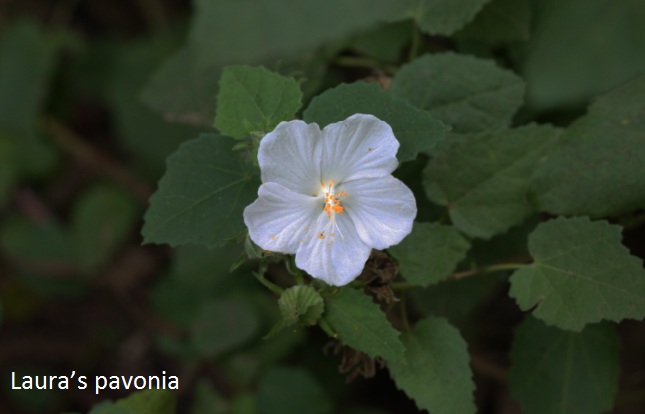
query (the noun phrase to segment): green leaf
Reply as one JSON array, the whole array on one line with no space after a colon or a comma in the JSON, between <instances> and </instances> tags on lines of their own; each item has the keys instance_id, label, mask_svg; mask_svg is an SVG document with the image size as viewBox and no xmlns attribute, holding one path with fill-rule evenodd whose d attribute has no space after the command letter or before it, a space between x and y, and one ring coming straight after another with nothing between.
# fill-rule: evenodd
<instances>
[{"instance_id":1,"label":"green leaf","mask_svg":"<svg viewBox=\"0 0 645 414\"><path fill-rule=\"evenodd\" d=\"M230 149L231 141L227 138L213 134L203 134L198 138L183 144L168 160L167 172L161 180L157 192L151 197L150 206L144 217L145 223L142 232L145 243L168 243L173 246L189 243L204 244L210 247L220 246L243 230L243 209L256 198L259 181L246 166L232 154Z\"/></svg>"},{"instance_id":2,"label":"green leaf","mask_svg":"<svg viewBox=\"0 0 645 414\"><path fill-rule=\"evenodd\" d=\"M473 21L457 34L457 39L462 40L467 40L494 45L528 40L530 36L531 20L531 5L529 0L490 0L477 15Z\"/></svg>"},{"instance_id":3,"label":"green leaf","mask_svg":"<svg viewBox=\"0 0 645 414\"><path fill-rule=\"evenodd\" d=\"M305 369L293 367L272 367L261 376L259 383L258 398L259 412L265 414L299 414L304 413L318 414L333 413L333 406L331 400L323 388L313 376Z\"/></svg>"},{"instance_id":4,"label":"green leaf","mask_svg":"<svg viewBox=\"0 0 645 414\"><path fill-rule=\"evenodd\" d=\"M401 144L397 157L401 161L413 160L419 152L433 147L444 135L449 129L435 118L382 90L375 84L357 82L352 84L342 84L325 92L314 99L303 114L303 118L307 123L317 122L321 128L331 123L341 121L356 113L371 114L386 122L392 127L394 134Z\"/></svg>"},{"instance_id":5,"label":"green leaf","mask_svg":"<svg viewBox=\"0 0 645 414\"><path fill-rule=\"evenodd\" d=\"M87 77L87 73L96 73L98 67L106 67L106 78L102 92L113 114L117 131L116 135L122 148L131 155L136 172L153 181L157 181L165 171L165 159L176 150L181 143L195 137L200 131L195 127L168 122L159 114L154 112L140 102L139 96L141 85L149 77L150 73L168 54L168 45L172 41L158 32L150 36L114 44L110 43L94 52L87 64L92 66L80 73ZM163 87L165 93L180 93L166 83ZM199 90L194 94L192 104L198 103ZM209 92L208 99L212 102L213 89L209 90L202 86ZM212 107L208 107L211 116Z\"/></svg>"},{"instance_id":6,"label":"green leaf","mask_svg":"<svg viewBox=\"0 0 645 414\"><path fill-rule=\"evenodd\" d=\"M394 329L380 309L378 305L372 302L371 298L363 293L347 286L341 289L335 294L328 298L325 317L333 329L339 336L342 343L368 355L373 358L380 357L384 358L388 363L392 361L399 361L403 359L404 349L403 345L399 339L399 332Z\"/></svg>"},{"instance_id":7,"label":"green leaf","mask_svg":"<svg viewBox=\"0 0 645 414\"><path fill-rule=\"evenodd\" d=\"M214 295L227 291L233 285L241 280L243 274L229 272L232 262L240 252L240 245L227 245L220 248L210 249L201 246L187 245L173 249L172 266L168 275L164 276L156 285L153 292L152 300L155 311L165 318L183 327L187 327L195 320L202 304L212 299Z\"/></svg>"},{"instance_id":8,"label":"green leaf","mask_svg":"<svg viewBox=\"0 0 645 414\"><path fill-rule=\"evenodd\" d=\"M130 414L175 414L177 404L175 396L170 390L152 389L136 392L123 399L118 400L113 406L127 409ZM113 412L108 410L105 414L110 414Z\"/></svg>"},{"instance_id":9,"label":"green leaf","mask_svg":"<svg viewBox=\"0 0 645 414\"><path fill-rule=\"evenodd\" d=\"M523 102L524 82L514 73L500 68L494 62L469 56L450 53L423 56L402 67L396 74L391 85L391 93L406 100L416 107L427 111L433 116L453 127L453 132L458 134L484 132L508 126L513 115Z\"/></svg>"},{"instance_id":10,"label":"green leaf","mask_svg":"<svg viewBox=\"0 0 645 414\"><path fill-rule=\"evenodd\" d=\"M584 330L578 333L566 332L546 325L529 316L517 329L510 354L512 362L509 377L511 395L521 402L524 414L560 413L573 413L596 414L608 412L612 409L617 388L620 369L619 358L620 340L613 326L605 323L586 326Z\"/></svg>"},{"instance_id":11,"label":"green leaf","mask_svg":"<svg viewBox=\"0 0 645 414\"><path fill-rule=\"evenodd\" d=\"M302 2L291 0L227 0L223 1L197 0L195 6L195 17L189 39L190 47L198 52L199 65L256 63L264 59L293 54L317 47L326 42L339 39L350 34L367 28L376 23L403 18L409 6L408 1L394 0L383 0L376 2L369 0L356 0L349 2L342 0L328 0L324 2Z\"/></svg>"},{"instance_id":12,"label":"green leaf","mask_svg":"<svg viewBox=\"0 0 645 414\"><path fill-rule=\"evenodd\" d=\"M526 46L520 68L527 83L527 100L530 107L541 111L584 107L590 98L606 92L645 72L645 55L642 51L645 37L645 2L626 0L607 1L603 0L541 0L534 3L533 29L530 42Z\"/></svg>"},{"instance_id":13,"label":"green leaf","mask_svg":"<svg viewBox=\"0 0 645 414\"><path fill-rule=\"evenodd\" d=\"M415 28L410 20L407 20L394 23L380 25L366 32L361 34L351 41L350 47L361 54L370 56L380 61L394 63L398 62L404 49L410 42L412 33Z\"/></svg>"},{"instance_id":14,"label":"green leaf","mask_svg":"<svg viewBox=\"0 0 645 414\"><path fill-rule=\"evenodd\" d=\"M74 246L70 237L58 223L52 222L35 223L21 217L9 217L3 221L0 231L0 244L5 253L15 260L28 264L41 263L47 263L51 265L61 265L73 263L75 256Z\"/></svg>"},{"instance_id":15,"label":"green leaf","mask_svg":"<svg viewBox=\"0 0 645 414\"><path fill-rule=\"evenodd\" d=\"M149 107L163 114L166 120L204 127L210 127L213 122L213 111L218 83L224 65L213 65L205 67L198 67L196 62L198 53L186 46L180 49L167 59L157 70L153 72L141 91L141 100Z\"/></svg>"},{"instance_id":16,"label":"green leaf","mask_svg":"<svg viewBox=\"0 0 645 414\"><path fill-rule=\"evenodd\" d=\"M48 171L54 164L56 155L52 149L40 136L41 112L48 90L51 77L55 67L55 57L62 44L60 33L45 33L32 21L19 21L7 26L2 32L0 38L0 109L0 136L13 140L16 159L15 167L26 174L38 174Z\"/></svg>"},{"instance_id":17,"label":"green leaf","mask_svg":"<svg viewBox=\"0 0 645 414\"><path fill-rule=\"evenodd\" d=\"M388 249L391 255L397 260L402 275L409 282L422 286L427 286L443 280L450 276L457 266L465 258L471 244L454 227L435 223L422 223L416 222L411 233L399 244Z\"/></svg>"},{"instance_id":18,"label":"green leaf","mask_svg":"<svg viewBox=\"0 0 645 414\"><path fill-rule=\"evenodd\" d=\"M569 330L580 331L586 324L604 320L619 321L625 318L642 319L645 315L645 271L639 258L630 255L626 247L621 244L621 227L602 221L593 223L586 218L559 218L539 225L529 237L529 250L535 262L515 272L511 278L510 296L514 298L523 310L534 308L533 315L550 325Z\"/></svg>"},{"instance_id":19,"label":"green leaf","mask_svg":"<svg viewBox=\"0 0 645 414\"><path fill-rule=\"evenodd\" d=\"M101 401L100 403L93 405L92 409L87 414L132 414L131 410L121 407L115 406L111 400L107 400L105 401Z\"/></svg>"},{"instance_id":20,"label":"green leaf","mask_svg":"<svg viewBox=\"0 0 645 414\"><path fill-rule=\"evenodd\" d=\"M466 343L460 335L458 330L450 325L445 319L429 317L424 319L417 323L413 332L403 334L402 339L406 349L405 361L388 361L391 375L398 387L414 400L418 408L426 410L435 414L472 413L476 411L473 399L474 384L472 378L472 373L469 366L469 357Z\"/></svg>"},{"instance_id":21,"label":"green leaf","mask_svg":"<svg viewBox=\"0 0 645 414\"><path fill-rule=\"evenodd\" d=\"M589 215L593 218L620 215L645 206L645 141L642 134L645 129L645 76L642 76L597 100L589 109L589 113L572 124L563 134L558 145L548 155L545 161L535 173L533 189L540 207L544 210L555 214L576 215Z\"/></svg>"},{"instance_id":22,"label":"green leaf","mask_svg":"<svg viewBox=\"0 0 645 414\"><path fill-rule=\"evenodd\" d=\"M228 404L225 398L213 387L208 379L202 378L197 383L195 387L194 400L194 405L191 414L225 414L229 413Z\"/></svg>"},{"instance_id":23,"label":"green leaf","mask_svg":"<svg viewBox=\"0 0 645 414\"><path fill-rule=\"evenodd\" d=\"M166 120L199 126L210 127L213 123L213 110L218 89L218 83L225 64L210 65L205 67L198 67L197 61L198 57L194 50L184 47L169 58L156 70L145 84L141 93L141 98L146 105L163 114ZM313 49L301 54L277 59L264 59L259 62L252 62L264 65L271 70L296 79L307 100L317 92L323 79L329 59L327 51ZM243 62L227 62L231 63L245 63Z\"/></svg>"},{"instance_id":24,"label":"green leaf","mask_svg":"<svg viewBox=\"0 0 645 414\"><path fill-rule=\"evenodd\" d=\"M461 329L463 334L468 334L464 329L473 329L471 322L475 321L478 315L476 311L485 301L494 298L492 291L502 283L507 281L508 272L500 272L492 274L480 275L458 279L452 279L443 281L424 289L414 289L410 291L409 297L416 311L423 315L446 317L450 323Z\"/></svg>"},{"instance_id":25,"label":"green leaf","mask_svg":"<svg viewBox=\"0 0 645 414\"><path fill-rule=\"evenodd\" d=\"M530 188L532 175L539 162L546 152L556 141L560 131L550 126L529 125L523 127L474 136L456 137L439 146L424 171L424 185L428 196L433 202L448 207L450 216L456 227L473 237L489 238L494 235L502 233L526 219L535 209L529 202L527 197Z\"/></svg>"},{"instance_id":26,"label":"green leaf","mask_svg":"<svg viewBox=\"0 0 645 414\"><path fill-rule=\"evenodd\" d=\"M11 139L5 136L0 131L0 207L5 205L18 176L19 169L17 163L15 162L14 145Z\"/></svg>"},{"instance_id":27,"label":"green leaf","mask_svg":"<svg viewBox=\"0 0 645 414\"><path fill-rule=\"evenodd\" d=\"M82 269L88 271L95 270L103 264L121 247L131 233L138 218L139 212L135 202L120 190L109 186L97 185L84 193L75 206L72 222L72 233L78 258L78 262Z\"/></svg>"},{"instance_id":28,"label":"green leaf","mask_svg":"<svg viewBox=\"0 0 645 414\"><path fill-rule=\"evenodd\" d=\"M300 108L302 104L302 93L297 82L293 78L285 77L269 71L262 67L234 66L225 68L219 83L220 90L217 99L217 108L214 125L222 134L237 138L246 138L253 132L260 132L265 133L271 131L278 123L291 119Z\"/></svg>"},{"instance_id":29,"label":"green leaf","mask_svg":"<svg viewBox=\"0 0 645 414\"><path fill-rule=\"evenodd\" d=\"M223 299L210 301L204 303L191 328L191 341L194 348L203 356L214 357L231 350L247 342L257 333L259 326L258 314L246 303L238 300Z\"/></svg>"},{"instance_id":30,"label":"green leaf","mask_svg":"<svg viewBox=\"0 0 645 414\"><path fill-rule=\"evenodd\" d=\"M443 35L450 36L474 18L474 17L489 0L419 0L412 14L413 19L416 21L422 31L434 35Z\"/></svg>"}]
</instances>

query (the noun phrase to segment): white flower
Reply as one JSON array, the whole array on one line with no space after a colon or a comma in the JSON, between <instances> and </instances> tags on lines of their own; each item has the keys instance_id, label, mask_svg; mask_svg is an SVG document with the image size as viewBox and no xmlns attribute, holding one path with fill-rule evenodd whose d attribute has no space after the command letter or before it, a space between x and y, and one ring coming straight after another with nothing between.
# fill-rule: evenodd
<instances>
[{"instance_id":1,"label":"white flower","mask_svg":"<svg viewBox=\"0 0 645 414\"><path fill-rule=\"evenodd\" d=\"M321 131L317 124L307 124L298 120L281 123L261 140L258 157L263 185L259 188L258 199L245 209L244 217L251 239L264 250L296 255L296 265L311 275L332 285L341 286L350 282L360 274L372 248L383 249L398 243L410 232L417 210L413 194L403 183L390 174L398 165L396 155L399 145L389 125L371 115L356 114L343 121L328 125Z\"/></svg>"}]
</instances>

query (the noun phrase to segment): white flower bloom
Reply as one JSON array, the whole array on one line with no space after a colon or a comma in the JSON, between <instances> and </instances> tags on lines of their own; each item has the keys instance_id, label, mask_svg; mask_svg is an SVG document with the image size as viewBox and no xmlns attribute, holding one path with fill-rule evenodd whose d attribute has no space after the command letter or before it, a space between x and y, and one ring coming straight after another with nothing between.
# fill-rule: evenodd
<instances>
[{"instance_id":1,"label":"white flower bloom","mask_svg":"<svg viewBox=\"0 0 645 414\"><path fill-rule=\"evenodd\" d=\"M410 233L417 210L413 194L403 183L390 174L398 165L396 155L399 145L389 125L371 115L356 114L343 121L329 125L321 131L317 124L307 124L298 120L281 123L261 140L258 156L262 182L258 192L259 198L245 209L244 217L251 239L265 250L296 255L296 265L311 275L332 285L341 286L350 282L360 274L372 248L383 249L398 243Z\"/></svg>"}]
</instances>

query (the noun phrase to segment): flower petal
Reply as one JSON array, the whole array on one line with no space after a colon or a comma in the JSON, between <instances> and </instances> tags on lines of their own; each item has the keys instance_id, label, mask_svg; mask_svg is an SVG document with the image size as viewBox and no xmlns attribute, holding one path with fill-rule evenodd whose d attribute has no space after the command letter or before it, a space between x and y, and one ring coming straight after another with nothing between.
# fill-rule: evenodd
<instances>
[{"instance_id":1,"label":"flower petal","mask_svg":"<svg viewBox=\"0 0 645 414\"><path fill-rule=\"evenodd\" d=\"M258 193L258 199L244 209L244 221L249 230L250 237L256 244L265 250L284 253L295 253L307 233L313 233L317 219L322 213L322 199L300 194L276 183L265 183L260 186Z\"/></svg>"},{"instance_id":2,"label":"flower petal","mask_svg":"<svg viewBox=\"0 0 645 414\"><path fill-rule=\"evenodd\" d=\"M403 238L411 232L413 221L417 213L415 198L410 189L403 183L392 176L375 179L366 179L356 180L344 183L338 188L345 191L349 196L342 201L346 212L354 222L358 234L365 244L377 249L383 249L399 243Z\"/></svg>"},{"instance_id":3,"label":"flower petal","mask_svg":"<svg viewBox=\"0 0 645 414\"><path fill-rule=\"evenodd\" d=\"M326 232L325 239L318 237L320 233L329 223L328 215L324 214L319 217L315 227L317 231L313 234L307 236L296 252L296 265L314 277L322 280L331 285L342 286L351 282L362 272L371 250L360 238L351 219L346 214L336 215L336 222L338 226L335 232L335 237Z\"/></svg>"},{"instance_id":4,"label":"flower petal","mask_svg":"<svg viewBox=\"0 0 645 414\"><path fill-rule=\"evenodd\" d=\"M258 158L262 182L276 182L291 190L302 194L313 195L317 193L321 185L320 163L322 148L320 144L321 136L320 130L317 124L308 124L299 120L282 122L271 132L264 136L260 143Z\"/></svg>"},{"instance_id":5,"label":"flower petal","mask_svg":"<svg viewBox=\"0 0 645 414\"><path fill-rule=\"evenodd\" d=\"M390 126L372 115L356 114L343 121L327 125L322 132L322 159L321 170L325 181L333 180L340 182L363 178L388 176L398 165L396 155L399 145Z\"/></svg>"}]
</instances>

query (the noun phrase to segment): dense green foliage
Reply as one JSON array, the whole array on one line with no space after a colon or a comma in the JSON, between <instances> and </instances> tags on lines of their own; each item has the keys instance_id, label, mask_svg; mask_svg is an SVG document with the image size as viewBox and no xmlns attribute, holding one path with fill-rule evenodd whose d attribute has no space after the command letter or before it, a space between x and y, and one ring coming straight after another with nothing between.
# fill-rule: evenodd
<instances>
[{"instance_id":1,"label":"dense green foliage","mask_svg":"<svg viewBox=\"0 0 645 414\"><path fill-rule=\"evenodd\" d=\"M148 27L131 39L116 38L121 17L105 18L116 28L87 34L81 30L91 8L86 2L59 2L61 20L31 20L19 6L0 22L0 383L0 411L17 413L164 414L402 413L423 411L440 414L508 413L624 413L645 410L643 341L645 307L645 3L627 0L333 0L315 3L296 0L196 0L171 12L170 0L140 1ZM297 119L323 127L358 113L371 114L388 123L400 143L396 176L415 192L418 214L411 233L400 244L372 253L361 276L344 287L329 286L297 268L293 256L263 250L249 238L242 211L257 198L262 175L256 158L261 139L281 122ZM178 375L180 390L94 389L94 376L162 375ZM70 375L88 375L89 389L15 390L8 375Z\"/></svg>"}]
</instances>

